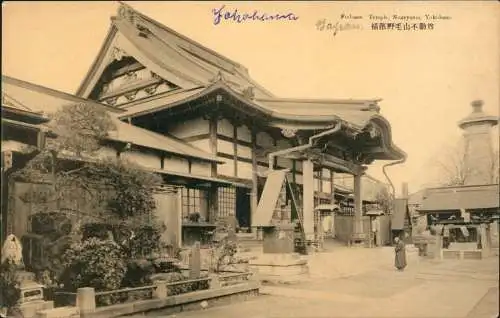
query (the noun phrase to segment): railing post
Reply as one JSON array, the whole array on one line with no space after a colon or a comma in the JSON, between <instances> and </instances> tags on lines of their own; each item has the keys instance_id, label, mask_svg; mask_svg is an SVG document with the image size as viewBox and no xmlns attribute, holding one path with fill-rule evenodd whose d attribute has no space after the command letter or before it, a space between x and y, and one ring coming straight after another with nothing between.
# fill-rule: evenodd
<instances>
[{"instance_id":1,"label":"railing post","mask_svg":"<svg viewBox=\"0 0 500 318\"><path fill-rule=\"evenodd\" d=\"M78 307L81 314L83 315L87 313L91 313L95 311L96 307L95 292L94 288L88 287L84 287L86 288L78 288L77 292L76 307Z\"/></svg>"},{"instance_id":2,"label":"railing post","mask_svg":"<svg viewBox=\"0 0 500 318\"><path fill-rule=\"evenodd\" d=\"M213 274L210 278L209 287L210 289L214 289L219 288L222 286L221 283L219 276L217 274Z\"/></svg>"},{"instance_id":3,"label":"railing post","mask_svg":"<svg viewBox=\"0 0 500 318\"><path fill-rule=\"evenodd\" d=\"M163 299L167 298L168 294L167 282L165 281L159 280L154 283L156 287L153 293L153 298L162 299Z\"/></svg>"}]
</instances>

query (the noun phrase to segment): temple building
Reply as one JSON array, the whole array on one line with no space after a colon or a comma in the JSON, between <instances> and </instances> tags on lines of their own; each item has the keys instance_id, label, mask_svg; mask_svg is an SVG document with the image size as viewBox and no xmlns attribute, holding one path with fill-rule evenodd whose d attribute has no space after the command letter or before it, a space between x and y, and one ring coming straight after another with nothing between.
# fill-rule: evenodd
<instances>
[{"instance_id":1,"label":"temple building","mask_svg":"<svg viewBox=\"0 0 500 318\"><path fill-rule=\"evenodd\" d=\"M6 76L2 76L2 122L13 127L2 134L2 145L22 143L42 148L47 114L71 103L87 103L107 109L118 127L106 142L99 155L130 159L163 177L165 188L156 192L158 216L166 223L170 239L179 244L190 239L191 235L213 228L219 219L235 215L240 227L253 232L263 219L257 208L270 170L285 170L287 179L296 191L298 206L292 212L292 218L300 217L306 237L310 239L314 236L314 208L320 204L335 204L351 192L334 182L336 173L352 175L352 228L350 235L354 241L363 241L362 208L362 178L368 165L377 160L404 161L406 154L393 143L390 124L381 114L377 99L295 99L278 97L254 81L245 67L162 25L125 4L121 4L117 15L112 18L108 34L98 54L75 95L68 94ZM7 231L21 236L28 230L25 219L35 210L20 200L22 192L35 191L33 185L10 183L2 198L9 197L9 207L2 207L2 224ZM188 221L189 213L200 213L201 219L196 225ZM11 166L3 166L3 171L21 167L15 156ZM84 209L85 197L73 207ZM23 137L22 131L31 131L29 137Z\"/></svg>"}]
</instances>

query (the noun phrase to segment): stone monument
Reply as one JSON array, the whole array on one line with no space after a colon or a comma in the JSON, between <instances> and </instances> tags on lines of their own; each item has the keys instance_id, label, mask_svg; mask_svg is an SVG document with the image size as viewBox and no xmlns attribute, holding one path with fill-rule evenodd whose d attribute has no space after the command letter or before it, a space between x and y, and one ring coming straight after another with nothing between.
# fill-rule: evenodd
<instances>
[{"instance_id":1,"label":"stone monument","mask_svg":"<svg viewBox=\"0 0 500 318\"><path fill-rule=\"evenodd\" d=\"M9 261L18 267L17 274L20 292L19 307L22 313L25 318L35 317L38 311L47 309L51 309L55 306L52 301L45 301L43 291L44 286L34 281L34 274L23 270L24 267L22 257L22 246L20 241L15 235L11 234L6 239L2 248L2 256L1 261L3 262Z\"/></svg>"},{"instance_id":2,"label":"stone monument","mask_svg":"<svg viewBox=\"0 0 500 318\"><path fill-rule=\"evenodd\" d=\"M483 101L477 100L471 103L473 112L459 122L459 127L463 130L464 164L467 170L466 172L465 185L481 185L498 183L498 180L494 180L494 176L491 171L493 163L495 159L494 155L492 131L492 127L498 124L498 118L495 116L491 116L483 112Z\"/></svg>"}]
</instances>

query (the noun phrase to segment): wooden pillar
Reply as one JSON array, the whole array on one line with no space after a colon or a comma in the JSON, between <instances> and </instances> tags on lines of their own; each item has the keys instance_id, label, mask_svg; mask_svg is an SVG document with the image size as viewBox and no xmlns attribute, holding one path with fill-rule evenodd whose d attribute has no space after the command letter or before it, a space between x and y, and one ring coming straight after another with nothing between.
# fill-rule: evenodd
<instances>
[{"instance_id":1,"label":"wooden pillar","mask_svg":"<svg viewBox=\"0 0 500 318\"><path fill-rule=\"evenodd\" d=\"M334 171L332 170L330 170L330 175L331 193L331 203L332 205L335 204L335 190L334 175Z\"/></svg>"},{"instance_id":2,"label":"wooden pillar","mask_svg":"<svg viewBox=\"0 0 500 318\"><path fill-rule=\"evenodd\" d=\"M1 226L0 230L1 232L0 242L3 247L3 242L7 235L7 232L9 232L8 223L13 220L9 220L9 211L8 207L9 191L9 185L10 183L8 179L10 175L2 168L1 197L1 218L0 222Z\"/></svg>"},{"instance_id":3,"label":"wooden pillar","mask_svg":"<svg viewBox=\"0 0 500 318\"><path fill-rule=\"evenodd\" d=\"M237 133L238 127L238 123L234 122L232 123L233 127L233 151L234 171L234 176L237 177L238 177L238 138Z\"/></svg>"},{"instance_id":4,"label":"wooden pillar","mask_svg":"<svg viewBox=\"0 0 500 318\"><path fill-rule=\"evenodd\" d=\"M210 149L213 155L216 156L218 151L217 146L217 135L218 117L216 113L213 113L209 118L209 143ZM209 198L210 206L210 211L212 215L212 219L210 222L214 223L218 216L218 188L216 184L212 184L210 191L210 200ZM211 163L211 176L216 178L217 174L217 163Z\"/></svg>"},{"instance_id":5,"label":"wooden pillar","mask_svg":"<svg viewBox=\"0 0 500 318\"><path fill-rule=\"evenodd\" d=\"M209 190L209 212L210 216L209 217L209 222L214 224L217 219L218 215L218 187L216 184L212 184L210 189Z\"/></svg>"},{"instance_id":6,"label":"wooden pillar","mask_svg":"<svg viewBox=\"0 0 500 318\"><path fill-rule=\"evenodd\" d=\"M213 155L217 156L217 134L218 116L215 115L217 114L212 114L209 119L209 141L210 149ZM211 173L212 177L218 176L217 175L217 163L212 163L211 169Z\"/></svg>"},{"instance_id":7,"label":"wooden pillar","mask_svg":"<svg viewBox=\"0 0 500 318\"><path fill-rule=\"evenodd\" d=\"M177 217L177 223L174 227L177 232L177 247L181 248L183 243L183 228L182 224L183 220L182 209L183 208L182 201L182 188L178 187L180 188L177 188L177 212L178 210Z\"/></svg>"},{"instance_id":8,"label":"wooden pillar","mask_svg":"<svg viewBox=\"0 0 500 318\"><path fill-rule=\"evenodd\" d=\"M362 174L355 174L354 177L354 213L353 236L353 240L356 242L360 242L364 236L363 230L362 215L362 203L361 184Z\"/></svg>"},{"instance_id":9,"label":"wooden pillar","mask_svg":"<svg viewBox=\"0 0 500 318\"><path fill-rule=\"evenodd\" d=\"M330 174L331 194L331 204L333 205L336 203L335 198L335 192L334 173L336 173L332 170L330 170ZM331 237L334 238L336 237L335 226L335 219L337 214L336 212L332 212L332 218L331 233Z\"/></svg>"},{"instance_id":10,"label":"wooden pillar","mask_svg":"<svg viewBox=\"0 0 500 318\"><path fill-rule=\"evenodd\" d=\"M252 154L252 178L251 201L251 212L250 218L252 230L253 230L253 218L255 214L258 204L258 176L257 157L256 153L257 149L257 133L253 127L251 132Z\"/></svg>"},{"instance_id":11,"label":"wooden pillar","mask_svg":"<svg viewBox=\"0 0 500 318\"><path fill-rule=\"evenodd\" d=\"M314 239L314 170L314 165L312 161L308 159L303 161L303 219L304 224L303 225L307 241Z\"/></svg>"}]
</instances>

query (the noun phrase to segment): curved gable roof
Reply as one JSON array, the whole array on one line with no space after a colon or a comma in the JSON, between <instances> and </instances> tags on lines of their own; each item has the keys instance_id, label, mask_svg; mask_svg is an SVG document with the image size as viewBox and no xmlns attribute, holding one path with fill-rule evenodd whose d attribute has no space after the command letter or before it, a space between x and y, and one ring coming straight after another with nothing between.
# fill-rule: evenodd
<instances>
[{"instance_id":1,"label":"curved gable roof","mask_svg":"<svg viewBox=\"0 0 500 318\"><path fill-rule=\"evenodd\" d=\"M116 17L112 17L112 24L103 45L89 71L79 88L76 94L86 98L90 95L108 61L106 57L113 45L117 43L116 38L122 36L127 41L120 41L118 45L142 64L166 80L170 81L183 88L188 89L198 86L209 85L218 72L223 72L231 84L236 88L246 88L250 86L254 87L257 95L264 97L270 97L274 95L255 82L249 75L245 67L186 37L133 9L128 5L121 3Z\"/></svg>"},{"instance_id":2,"label":"curved gable roof","mask_svg":"<svg viewBox=\"0 0 500 318\"><path fill-rule=\"evenodd\" d=\"M111 117L116 127L116 131L110 134L109 139L133 144L139 146L206 161L219 162L216 157L196 147L171 136L155 133L142 128L131 125L121 121L116 115L116 109L93 101L81 98L45 87L6 76L2 76L2 94L10 96L23 104L27 108L34 112L41 114L50 114L60 109L66 105L78 103L89 103L96 107L103 107L110 112Z\"/></svg>"}]
</instances>

